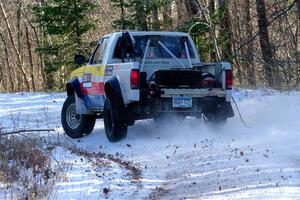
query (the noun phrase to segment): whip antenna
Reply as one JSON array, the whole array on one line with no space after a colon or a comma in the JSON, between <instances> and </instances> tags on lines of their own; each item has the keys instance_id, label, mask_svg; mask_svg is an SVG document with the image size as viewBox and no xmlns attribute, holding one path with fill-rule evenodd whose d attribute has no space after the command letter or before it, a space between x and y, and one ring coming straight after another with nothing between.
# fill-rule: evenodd
<instances>
[{"instance_id":1,"label":"whip antenna","mask_svg":"<svg viewBox=\"0 0 300 200\"><path fill-rule=\"evenodd\" d=\"M115 25L111 19L106 11L103 7L99 0L96 0L98 4L99 4L105 15L111 24L115 32L118 32L115 27Z\"/></svg>"}]
</instances>

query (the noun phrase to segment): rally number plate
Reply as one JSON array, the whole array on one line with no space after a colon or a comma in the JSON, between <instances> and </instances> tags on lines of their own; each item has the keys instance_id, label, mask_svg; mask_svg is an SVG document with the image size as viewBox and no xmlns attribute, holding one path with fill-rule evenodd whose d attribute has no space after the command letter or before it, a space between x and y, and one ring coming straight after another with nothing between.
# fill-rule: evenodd
<instances>
[{"instance_id":1,"label":"rally number plate","mask_svg":"<svg viewBox=\"0 0 300 200\"><path fill-rule=\"evenodd\" d=\"M192 107L192 98L190 97L173 97L172 100L172 106L176 108L188 108Z\"/></svg>"}]
</instances>

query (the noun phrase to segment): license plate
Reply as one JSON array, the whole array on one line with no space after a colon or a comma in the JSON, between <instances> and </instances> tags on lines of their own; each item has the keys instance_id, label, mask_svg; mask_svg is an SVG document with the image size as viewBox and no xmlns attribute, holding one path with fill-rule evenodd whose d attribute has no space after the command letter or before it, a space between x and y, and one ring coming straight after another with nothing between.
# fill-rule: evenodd
<instances>
[{"instance_id":1,"label":"license plate","mask_svg":"<svg viewBox=\"0 0 300 200\"><path fill-rule=\"evenodd\" d=\"M173 97L172 102L172 106L176 108L188 108L192 107L192 98L190 97Z\"/></svg>"}]
</instances>

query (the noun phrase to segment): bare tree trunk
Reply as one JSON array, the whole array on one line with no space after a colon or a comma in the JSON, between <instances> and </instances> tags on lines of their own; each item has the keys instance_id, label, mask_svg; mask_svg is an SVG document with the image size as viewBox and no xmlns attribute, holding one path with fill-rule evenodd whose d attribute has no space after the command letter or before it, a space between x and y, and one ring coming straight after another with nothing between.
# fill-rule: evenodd
<instances>
[{"instance_id":1,"label":"bare tree trunk","mask_svg":"<svg viewBox=\"0 0 300 200\"><path fill-rule=\"evenodd\" d=\"M268 23L266 14L265 1L263 0L256 0L256 4L258 16L258 24L260 41L260 45L262 53L262 55L264 63L264 71L265 77L267 84L267 86L271 87L274 85L273 80L273 74L272 70L274 66L274 64L272 56L272 51L269 39L268 27L267 29Z\"/></svg>"},{"instance_id":2,"label":"bare tree trunk","mask_svg":"<svg viewBox=\"0 0 300 200\"><path fill-rule=\"evenodd\" d=\"M46 77L44 67L43 58L43 54L39 51L36 53L38 54L38 58L39 64L37 68L36 77L38 77L38 79L43 89L45 90L47 89L45 85L46 81ZM39 34L39 29L32 24L28 16L27 17L27 12L24 12L24 16L26 17L27 22L33 31L35 38L37 47L41 47L40 37L42 37L42 34ZM41 79L41 80L39 79L40 77Z\"/></svg>"},{"instance_id":3,"label":"bare tree trunk","mask_svg":"<svg viewBox=\"0 0 300 200\"><path fill-rule=\"evenodd\" d=\"M241 21L240 16L238 12L238 6L236 1L233 2L232 15L232 27L231 25L232 31L232 39L233 37L232 45L233 49L236 49L236 45L242 43L243 37L242 38ZM237 78L240 84L240 87L244 87L244 81L245 75L244 71L245 61L244 62L245 56L245 51L243 47L240 51L241 59L236 58L232 60L232 63L235 63L235 65L237 69L237 74L238 74Z\"/></svg>"},{"instance_id":4,"label":"bare tree trunk","mask_svg":"<svg viewBox=\"0 0 300 200\"><path fill-rule=\"evenodd\" d=\"M189 18L192 17L193 17L198 14L199 10L200 10L200 6L197 0L185 0L185 4L187 15Z\"/></svg>"},{"instance_id":5,"label":"bare tree trunk","mask_svg":"<svg viewBox=\"0 0 300 200\"><path fill-rule=\"evenodd\" d=\"M253 56L254 49L253 42L250 42L246 47L245 57L246 55L247 57L245 65L248 79L248 84L251 86L249 87L254 87L256 86L254 68L254 54ZM244 24L246 36L246 41L250 40L253 36L253 27L251 17L251 7L250 0L245 0L244 9Z\"/></svg>"},{"instance_id":6,"label":"bare tree trunk","mask_svg":"<svg viewBox=\"0 0 300 200\"><path fill-rule=\"evenodd\" d=\"M232 44L231 46L232 40L232 35L230 21L229 11L228 9L229 5L227 0L219 0L219 8L221 12L224 12L224 14L221 20L220 25L220 32L224 34L225 36L225 44L222 51L223 59L224 59L230 62L231 61L232 49Z\"/></svg>"},{"instance_id":7,"label":"bare tree trunk","mask_svg":"<svg viewBox=\"0 0 300 200\"><path fill-rule=\"evenodd\" d=\"M211 14L213 14L215 11L215 0L209 0L208 4L208 8Z\"/></svg>"},{"instance_id":8,"label":"bare tree trunk","mask_svg":"<svg viewBox=\"0 0 300 200\"><path fill-rule=\"evenodd\" d=\"M186 14L186 8L183 1L185 0L175 0L177 12L177 22L176 26L179 26L185 21L186 17L185 12Z\"/></svg>"},{"instance_id":9,"label":"bare tree trunk","mask_svg":"<svg viewBox=\"0 0 300 200\"><path fill-rule=\"evenodd\" d=\"M21 74L26 87L26 89L28 92L30 88L29 83L27 79L25 70L22 62L21 55L16 45L13 37L12 32L7 16L4 8L2 2L0 2L0 7L2 12L1 12L4 18L5 23L8 30L9 35L13 48L14 52L16 53L17 59L17 65L19 69Z\"/></svg>"},{"instance_id":10,"label":"bare tree trunk","mask_svg":"<svg viewBox=\"0 0 300 200\"><path fill-rule=\"evenodd\" d=\"M28 56L30 67L30 75L31 81L32 91L35 91L36 90L35 83L34 72L34 68L32 56L31 43L30 44L29 32L28 28L25 24L26 37L28 52Z\"/></svg>"},{"instance_id":11,"label":"bare tree trunk","mask_svg":"<svg viewBox=\"0 0 300 200\"><path fill-rule=\"evenodd\" d=\"M13 92L14 90L13 78L11 72L11 67L12 67L10 63L9 58L8 47L5 39L2 33L0 33L0 37L3 44L3 47L5 55L5 59L7 68L6 71L8 79L8 86L9 84L8 90L9 92Z\"/></svg>"},{"instance_id":12,"label":"bare tree trunk","mask_svg":"<svg viewBox=\"0 0 300 200\"><path fill-rule=\"evenodd\" d=\"M20 54L21 60L23 60L22 57L22 53L21 36L22 32L21 28L22 10L21 11L22 4L22 0L18 0L17 5L16 19L17 27L17 46L19 54ZM23 79L22 74L17 73L17 87L19 91L22 91L24 88L23 84L22 84L24 80Z\"/></svg>"},{"instance_id":13,"label":"bare tree trunk","mask_svg":"<svg viewBox=\"0 0 300 200\"><path fill-rule=\"evenodd\" d=\"M210 0L208 6L209 13L207 13L211 16L213 16L213 15L215 12L215 0ZM210 52L210 59L211 61L215 61L216 59L216 53L213 47L212 50ZM210 34L210 41L212 41L211 44L211 46L214 46L213 42L214 38L214 35L212 34ZM212 29L211 32L213 31Z\"/></svg>"},{"instance_id":14,"label":"bare tree trunk","mask_svg":"<svg viewBox=\"0 0 300 200\"><path fill-rule=\"evenodd\" d=\"M2 91L6 92L8 91L7 88L6 79L5 79L6 77L4 71L5 73L5 69L4 69L6 65L4 62L3 65L1 61L0 64L0 92ZM1 53L0 55L1 57Z\"/></svg>"},{"instance_id":15,"label":"bare tree trunk","mask_svg":"<svg viewBox=\"0 0 300 200\"><path fill-rule=\"evenodd\" d=\"M297 1L298 17L298 26L297 26L295 31L295 35L298 36L300 31L299 32L300 20L300 2L298 1ZM296 67L296 85L299 86L300 84L300 67ZM296 44L296 48L299 53L300 50L299 37L295 37ZM300 56L296 56L296 64L297 62L299 66L300 60Z\"/></svg>"},{"instance_id":16,"label":"bare tree trunk","mask_svg":"<svg viewBox=\"0 0 300 200\"><path fill-rule=\"evenodd\" d=\"M213 61L220 61L221 59L219 48L219 46L217 42L217 38L218 30L215 25L211 16L213 15L211 14L209 9L207 5L206 7L206 3L205 0L198 0L198 4L200 9L201 14L202 12L203 21L206 21L204 22L199 22L199 23L204 25L208 27L210 30L210 37L212 40L212 44L214 47L216 59Z\"/></svg>"},{"instance_id":17,"label":"bare tree trunk","mask_svg":"<svg viewBox=\"0 0 300 200\"><path fill-rule=\"evenodd\" d=\"M152 30L160 30L160 27L158 15L158 9L156 4L154 2L152 9Z\"/></svg>"},{"instance_id":18,"label":"bare tree trunk","mask_svg":"<svg viewBox=\"0 0 300 200\"><path fill-rule=\"evenodd\" d=\"M42 79L42 86L44 90L47 90L46 81L47 81L45 69L44 56L44 54L40 52L38 53L39 57L40 65L39 69L39 73Z\"/></svg>"},{"instance_id":19,"label":"bare tree trunk","mask_svg":"<svg viewBox=\"0 0 300 200\"><path fill-rule=\"evenodd\" d=\"M299 0L295 3L297 3L297 7L298 19L298 24L300 24L300 1Z\"/></svg>"},{"instance_id":20,"label":"bare tree trunk","mask_svg":"<svg viewBox=\"0 0 300 200\"><path fill-rule=\"evenodd\" d=\"M145 5L149 3L150 2L146 1L143 3L136 3L135 7L135 11L137 20L139 26L138 27L137 26L138 30L144 31L147 31L148 29L147 19L146 14L146 9L147 5Z\"/></svg>"},{"instance_id":21,"label":"bare tree trunk","mask_svg":"<svg viewBox=\"0 0 300 200\"><path fill-rule=\"evenodd\" d=\"M166 27L165 29L169 30L173 30L173 22L171 17L172 13L172 12L171 1L170 4L167 4L167 2L163 7L163 14L162 12L163 18L163 22L165 27Z\"/></svg>"}]
</instances>

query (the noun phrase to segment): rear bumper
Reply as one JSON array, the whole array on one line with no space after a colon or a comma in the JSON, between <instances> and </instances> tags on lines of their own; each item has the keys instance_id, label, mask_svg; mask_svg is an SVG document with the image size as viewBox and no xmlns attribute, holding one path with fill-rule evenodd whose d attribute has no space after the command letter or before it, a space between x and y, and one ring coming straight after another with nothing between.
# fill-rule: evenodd
<instances>
[{"instance_id":1,"label":"rear bumper","mask_svg":"<svg viewBox=\"0 0 300 200\"><path fill-rule=\"evenodd\" d=\"M225 101L225 97L216 97L218 96L210 97L205 96L203 97L192 97L192 107L188 108L177 108L173 107L172 102L172 97L157 98L149 99L148 103L144 106L136 105L132 108L136 114L135 115L135 119L142 119L151 118L156 115L160 113L171 113L188 116L201 116L203 112L214 112L218 115L228 118L234 116L233 110L230 102Z\"/></svg>"},{"instance_id":2,"label":"rear bumper","mask_svg":"<svg viewBox=\"0 0 300 200\"><path fill-rule=\"evenodd\" d=\"M179 96L200 97L214 97L225 98L226 101L229 102L231 101L231 90L224 90L220 88L205 88L203 89L191 88L170 89L162 88L161 91L162 94L161 95L162 98L171 98L174 96Z\"/></svg>"}]
</instances>

